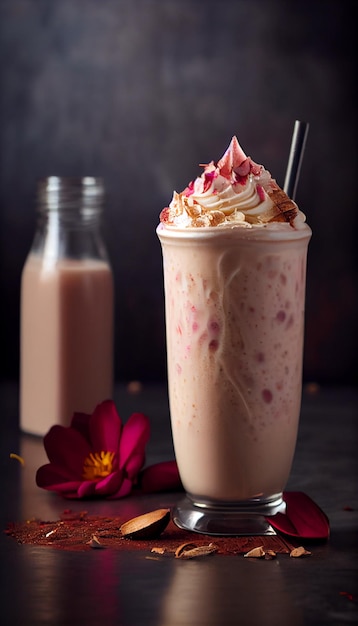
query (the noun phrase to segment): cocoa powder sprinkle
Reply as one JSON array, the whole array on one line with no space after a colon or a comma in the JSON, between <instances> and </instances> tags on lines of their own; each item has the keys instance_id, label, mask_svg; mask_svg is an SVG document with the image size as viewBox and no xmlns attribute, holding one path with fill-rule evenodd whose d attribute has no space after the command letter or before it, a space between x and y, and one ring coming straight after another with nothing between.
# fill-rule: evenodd
<instances>
[{"instance_id":1,"label":"cocoa powder sprinkle","mask_svg":"<svg viewBox=\"0 0 358 626\"><path fill-rule=\"evenodd\" d=\"M171 521L162 533L159 538L147 539L127 539L122 536L120 528L127 520L117 517L92 516L86 511L74 513L68 510L57 521L50 521L31 519L24 522L11 522L6 528L5 533L19 544L28 544L69 551L78 551L91 550L89 543L94 535L104 547L114 550L137 551L150 553L153 547L164 548L165 556L171 554L174 558L176 549L183 544L194 544L194 547L207 546L213 541L213 537L208 535L201 535L180 529ZM263 549L267 554L271 550L277 554L289 554L296 546L291 544L288 540L278 535L269 536L215 537L215 544L217 548L216 555L243 555L259 545L263 545Z\"/></svg>"}]
</instances>

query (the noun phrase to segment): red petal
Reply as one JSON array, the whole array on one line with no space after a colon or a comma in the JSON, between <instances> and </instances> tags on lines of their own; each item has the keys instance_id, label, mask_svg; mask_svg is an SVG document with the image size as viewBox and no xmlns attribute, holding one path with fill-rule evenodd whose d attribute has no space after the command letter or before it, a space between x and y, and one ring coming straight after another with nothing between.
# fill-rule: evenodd
<instances>
[{"instance_id":1,"label":"red petal","mask_svg":"<svg viewBox=\"0 0 358 626\"><path fill-rule=\"evenodd\" d=\"M328 539L330 532L329 520L326 515L311 498L302 492L284 492L284 498L286 505L286 514L279 513L274 516L266 518L275 529L288 535L301 538L312 539Z\"/></svg>"},{"instance_id":2,"label":"red petal","mask_svg":"<svg viewBox=\"0 0 358 626\"><path fill-rule=\"evenodd\" d=\"M104 496L113 494L119 490L123 482L123 471L117 471L110 474L102 480L96 483L95 491L96 495L104 495Z\"/></svg>"},{"instance_id":3,"label":"red petal","mask_svg":"<svg viewBox=\"0 0 358 626\"><path fill-rule=\"evenodd\" d=\"M145 456L145 447L149 438L150 430L149 419L143 414L134 412L124 426L120 441L119 452L119 468L124 468L128 471L127 467L129 468L132 475L140 470L144 462Z\"/></svg>"},{"instance_id":4,"label":"red petal","mask_svg":"<svg viewBox=\"0 0 358 626\"><path fill-rule=\"evenodd\" d=\"M37 470L36 477L36 484L40 487L52 491L61 492L77 490L82 481L66 480L67 476L63 474L61 468L54 467L51 463L46 465L42 466Z\"/></svg>"},{"instance_id":5,"label":"red petal","mask_svg":"<svg viewBox=\"0 0 358 626\"><path fill-rule=\"evenodd\" d=\"M62 468L64 475L70 476L74 479L80 479L82 476L83 464L84 460L91 450L88 443L79 432L70 427L65 427L58 425L54 425L44 437L44 446L49 459L52 464L58 467Z\"/></svg>"},{"instance_id":6,"label":"red petal","mask_svg":"<svg viewBox=\"0 0 358 626\"><path fill-rule=\"evenodd\" d=\"M112 495L108 496L108 499L117 499L125 497L130 494L130 493L132 489L132 481L128 479L124 479L120 488L117 492Z\"/></svg>"},{"instance_id":7,"label":"red petal","mask_svg":"<svg viewBox=\"0 0 358 626\"><path fill-rule=\"evenodd\" d=\"M145 454L144 450L137 453L133 454L127 462L125 466L126 473L129 479L135 479L138 473L143 466L145 462Z\"/></svg>"},{"instance_id":8,"label":"red petal","mask_svg":"<svg viewBox=\"0 0 358 626\"><path fill-rule=\"evenodd\" d=\"M108 451L117 452L122 428L122 423L115 406L112 400L106 400L97 406L90 419L89 425L93 451Z\"/></svg>"},{"instance_id":9,"label":"red petal","mask_svg":"<svg viewBox=\"0 0 358 626\"><path fill-rule=\"evenodd\" d=\"M78 488L77 493L78 498L81 498L93 496L95 493L96 482L94 481L83 481Z\"/></svg>"},{"instance_id":10,"label":"red petal","mask_svg":"<svg viewBox=\"0 0 358 626\"><path fill-rule=\"evenodd\" d=\"M168 462L164 462L158 463L146 468L141 472L140 483L142 490L147 493L154 492L179 490L183 489L176 461L170 461Z\"/></svg>"},{"instance_id":11,"label":"red petal","mask_svg":"<svg viewBox=\"0 0 358 626\"><path fill-rule=\"evenodd\" d=\"M55 492L56 493L67 498L71 497L74 498L78 498L77 491L82 482L76 481L60 483L58 483L52 486L44 487L46 490Z\"/></svg>"},{"instance_id":12,"label":"red petal","mask_svg":"<svg viewBox=\"0 0 358 626\"><path fill-rule=\"evenodd\" d=\"M89 427L89 423L91 415L83 413L77 412L73 414L71 422L71 427L79 432L89 444L91 444Z\"/></svg>"},{"instance_id":13,"label":"red petal","mask_svg":"<svg viewBox=\"0 0 358 626\"><path fill-rule=\"evenodd\" d=\"M65 468L56 466L50 463L42 466L37 470L36 475L36 484L40 487L46 487L51 484L61 483L66 482L72 481L73 477L71 473L66 472ZM74 481L77 482L83 482L81 481Z\"/></svg>"}]
</instances>

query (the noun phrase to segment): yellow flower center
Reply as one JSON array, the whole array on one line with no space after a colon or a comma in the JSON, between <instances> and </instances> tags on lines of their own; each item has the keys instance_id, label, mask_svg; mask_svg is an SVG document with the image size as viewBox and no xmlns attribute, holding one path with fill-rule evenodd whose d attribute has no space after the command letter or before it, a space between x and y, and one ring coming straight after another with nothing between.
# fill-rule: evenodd
<instances>
[{"instance_id":1,"label":"yellow flower center","mask_svg":"<svg viewBox=\"0 0 358 626\"><path fill-rule=\"evenodd\" d=\"M114 452L104 451L98 452L90 453L84 462L83 469L83 478L86 480L94 480L103 478L107 476L112 473L115 454Z\"/></svg>"}]
</instances>

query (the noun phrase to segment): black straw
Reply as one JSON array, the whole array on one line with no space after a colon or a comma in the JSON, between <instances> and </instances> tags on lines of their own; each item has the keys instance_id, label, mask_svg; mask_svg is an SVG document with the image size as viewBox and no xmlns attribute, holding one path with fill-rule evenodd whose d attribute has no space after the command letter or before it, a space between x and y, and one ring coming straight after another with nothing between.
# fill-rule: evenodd
<instances>
[{"instance_id":1,"label":"black straw","mask_svg":"<svg viewBox=\"0 0 358 626\"><path fill-rule=\"evenodd\" d=\"M291 199L295 200L296 191L299 178L302 161L309 128L309 123L296 120L294 127L291 145L288 163L284 185L284 190Z\"/></svg>"}]
</instances>

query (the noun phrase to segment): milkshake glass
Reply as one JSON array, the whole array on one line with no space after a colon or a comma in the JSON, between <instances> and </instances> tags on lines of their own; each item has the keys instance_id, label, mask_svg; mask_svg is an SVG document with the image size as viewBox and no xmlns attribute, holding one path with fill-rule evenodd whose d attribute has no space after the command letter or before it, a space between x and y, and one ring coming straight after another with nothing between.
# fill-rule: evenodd
<instances>
[{"instance_id":1,"label":"milkshake glass","mask_svg":"<svg viewBox=\"0 0 358 626\"><path fill-rule=\"evenodd\" d=\"M173 518L177 526L209 534L266 534L273 531L264 518L285 510L282 494L289 477L295 449L301 402L306 260L311 229L302 221L297 228L284 221L254 224L226 222L214 227L182 227L162 221L157 230L163 252L169 398L174 449L186 497L174 510Z\"/></svg>"}]
</instances>

